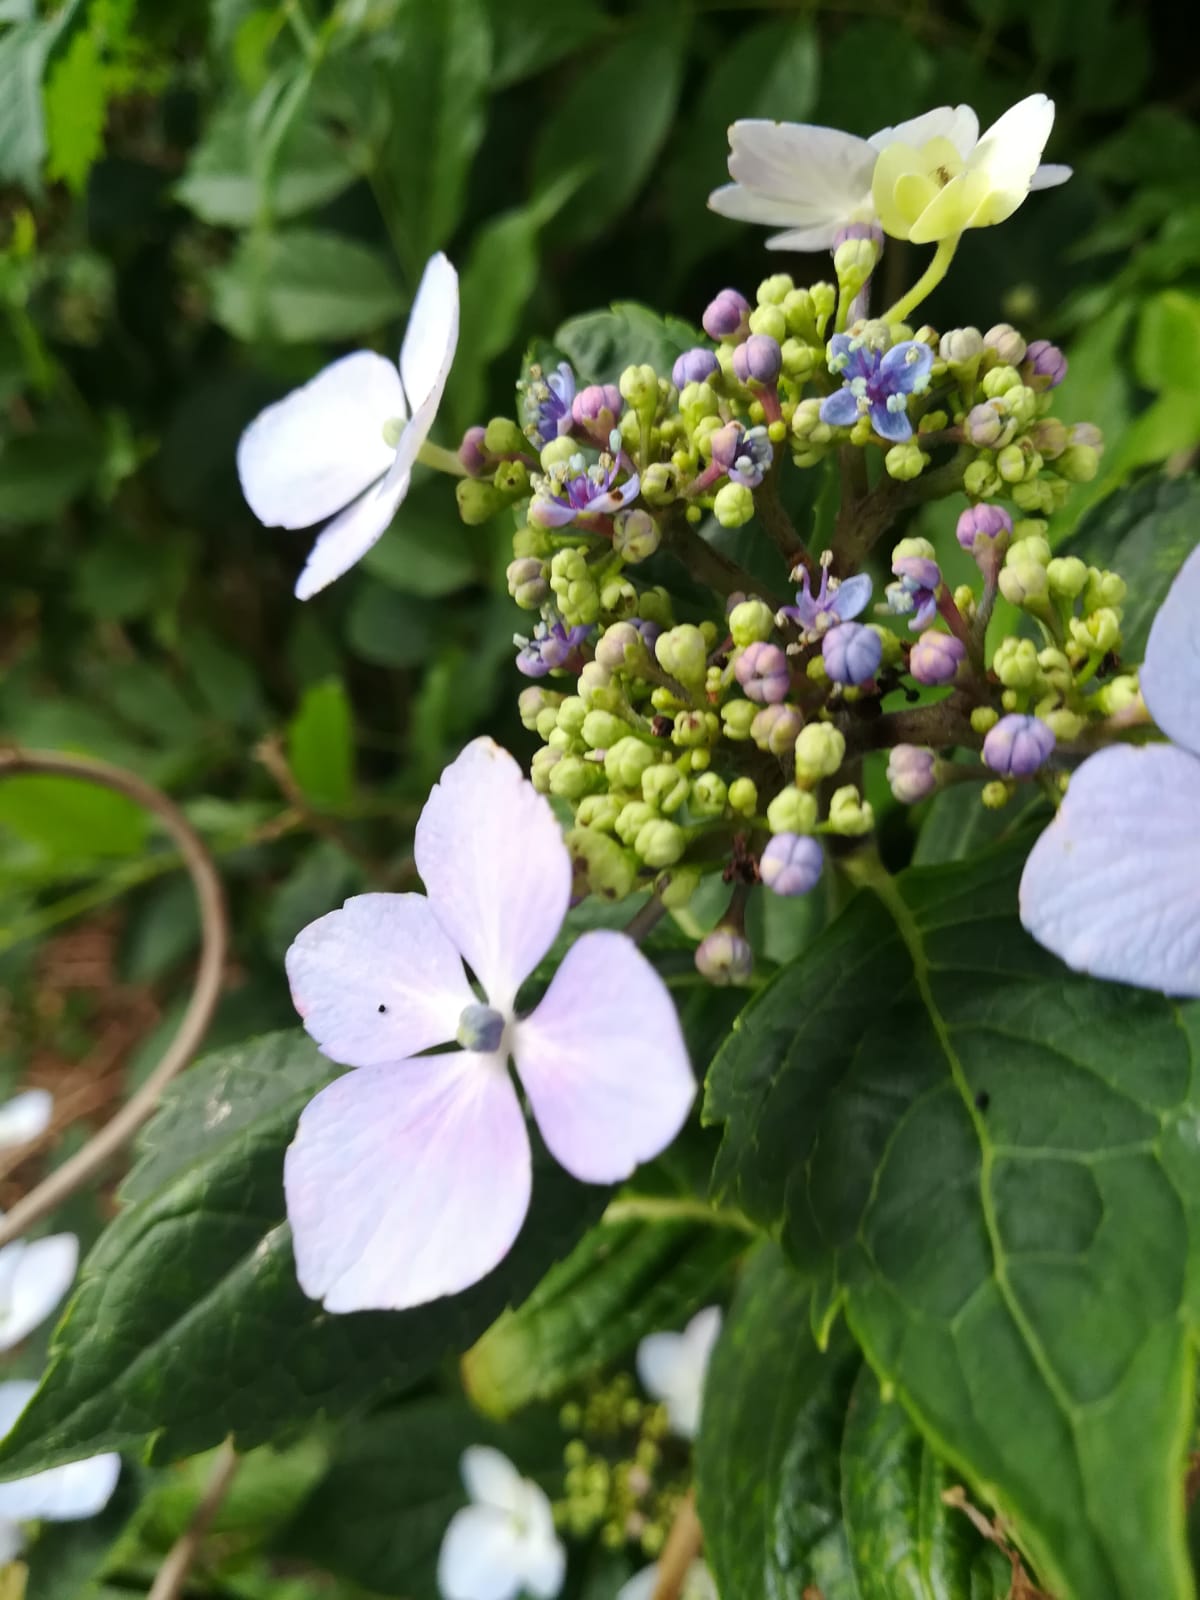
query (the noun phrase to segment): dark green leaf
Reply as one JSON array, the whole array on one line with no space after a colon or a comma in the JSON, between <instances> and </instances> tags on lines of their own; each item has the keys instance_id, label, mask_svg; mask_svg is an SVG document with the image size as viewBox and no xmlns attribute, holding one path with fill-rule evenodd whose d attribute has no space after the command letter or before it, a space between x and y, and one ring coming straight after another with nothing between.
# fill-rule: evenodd
<instances>
[{"instance_id":1,"label":"dark green leaf","mask_svg":"<svg viewBox=\"0 0 1200 1600\"><path fill-rule=\"evenodd\" d=\"M54 1335L43 1384L0 1449L0 1471L19 1474L106 1449L138 1450L148 1462L166 1462L211 1447L231 1432L241 1450L276 1438L286 1430L321 1415L342 1417L360 1405L411 1385L449 1351L465 1349L511 1300L523 1298L595 1215L604 1192L573 1183L553 1162L536 1161L534 1207L513 1251L495 1271L471 1290L404 1314L330 1315L303 1295L296 1281L282 1192L282 1159L302 1107L336 1072L301 1033L289 1030L211 1055L182 1077L147 1128L140 1160L125 1184L123 1209L84 1262L77 1288Z\"/></svg>"},{"instance_id":2,"label":"dark green leaf","mask_svg":"<svg viewBox=\"0 0 1200 1600\"><path fill-rule=\"evenodd\" d=\"M268 218L287 220L319 206L346 189L357 173L342 145L311 116L296 117L282 143L274 164L268 189L264 192L255 155L248 108L234 105L220 110L210 122L174 192L181 203L204 221L218 226L245 227Z\"/></svg>"},{"instance_id":3,"label":"dark green leaf","mask_svg":"<svg viewBox=\"0 0 1200 1600\"><path fill-rule=\"evenodd\" d=\"M333 839L315 841L285 879L271 894L266 907L264 931L268 951L281 963L289 946L303 928L316 919L337 908L351 895L363 891L363 869Z\"/></svg>"},{"instance_id":4,"label":"dark green leaf","mask_svg":"<svg viewBox=\"0 0 1200 1600\"><path fill-rule=\"evenodd\" d=\"M495 60L492 75L493 89L506 88L548 67L596 38L606 27L607 19L595 0L559 0L551 7L542 0L488 0L495 38Z\"/></svg>"},{"instance_id":5,"label":"dark green leaf","mask_svg":"<svg viewBox=\"0 0 1200 1600\"><path fill-rule=\"evenodd\" d=\"M1030 824L1030 813L1041 809L1049 817L1049 808L1043 796L1029 785L1021 786L1009 804L998 810L988 809L980 798L981 784L961 781L934 796L921 827L913 856L914 865L929 866L967 859L986 847L1008 839Z\"/></svg>"},{"instance_id":6,"label":"dark green leaf","mask_svg":"<svg viewBox=\"0 0 1200 1600\"><path fill-rule=\"evenodd\" d=\"M615 303L611 309L577 316L560 326L554 342L574 365L582 383L616 382L622 370L630 364L649 364L661 375L668 377L676 357L703 337L685 321L672 317L663 318L637 303Z\"/></svg>"},{"instance_id":7,"label":"dark green leaf","mask_svg":"<svg viewBox=\"0 0 1200 1600\"><path fill-rule=\"evenodd\" d=\"M100 464L100 447L95 435L76 428L50 425L32 433L9 438L0 449L0 523L38 523L50 521L91 484Z\"/></svg>"},{"instance_id":8,"label":"dark green leaf","mask_svg":"<svg viewBox=\"0 0 1200 1600\"><path fill-rule=\"evenodd\" d=\"M393 319L404 303L387 261L368 246L336 234L298 227L267 234L252 233L242 238L229 264L213 273L214 318L231 333L242 340L273 339L286 343L341 339L372 330Z\"/></svg>"},{"instance_id":9,"label":"dark green leaf","mask_svg":"<svg viewBox=\"0 0 1200 1600\"><path fill-rule=\"evenodd\" d=\"M344 686L339 679L327 679L306 689L298 709L287 728L287 755L292 774L307 799L318 808L335 808L349 803L354 790L354 739L352 711Z\"/></svg>"},{"instance_id":10,"label":"dark green leaf","mask_svg":"<svg viewBox=\"0 0 1200 1600\"><path fill-rule=\"evenodd\" d=\"M739 1230L706 1222L605 1221L583 1238L569 1257L554 1268L521 1306L503 1315L464 1358L463 1375L468 1392L483 1411L502 1418L535 1400L551 1400L593 1370L628 1353L641 1337L657 1328L680 1324L711 1299L747 1240Z\"/></svg>"},{"instance_id":11,"label":"dark green leaf","mask_svg":"<svg viewBox=\"0 0 1200 1600\"><path fill-rule=\"evenodd\" d=\"M1191 1600L1179 1489L1193 1406L1189 1230L1200 1189L1195 1070L1200 1048L1200 1012L1182 1013L1161 997L1069 975L1022 932L1015 913L1021 850L959 866L914 870L858 896L825 936L751 1002L709 1072L707 1115L727 1124L715 1183L760 1222L781 1227L784 1246L816 1284L815 1315L824 1327L840 1303L867 1356L951 1464L988 1493L1035 1561L1043 1584L1069 1600Z\"/></svg>"},{"instance_id":12,"label":"dark green leaf","mask_svg":"<svg viewBox=\"0 0 1200 1600\"><path fill-rule=\"evenodd\" d=\"M23 184L29 191L40 189L41 167L47 151L41 93L42 75L51 39L51 31L39 21L19 22L0 37L0 177Z\"/></svg>"},{"instance_id":13,"label":"dark green leaf","mask_svg":"<svg viewBox=\"0 0 1200 1600\"><path fill-rule=\"evenodd\" d=\"M465 587L475 578L486 538L481 530L464 526L457 516L452 494L448 493L444 478L418 485L406 500L391 528L363 559L362 567L393 589L412 597L437 598ZM429 616L428 608L420 608Z\"/></svg>"},{"instance_id":14,"label":"dark green leaf","mask_svg":"<svg viewBox=\"0 0 1200 1600\"><path fill-rule=\"evenodd\" d=\"M433 646L436 632L436 619L428 604L409 594L399 593L375 581L359 585L347 617L345 638L352 651L366 661L393 668L413 668L424 664Z\"/></svg>"},{"instance_id":15,"label":"dark green leaf","mask_svg":"<svg viewBox=\"0 0 1200 1600\"><path fill-rule=\"evenodd\" d=\"M1164 291L1147 300L1142 308L1135 351L1135 365L1139 381L1151 390L1190 389L1200 368L1200 297L1177 289Z\"/></svg>"}]
</instances>

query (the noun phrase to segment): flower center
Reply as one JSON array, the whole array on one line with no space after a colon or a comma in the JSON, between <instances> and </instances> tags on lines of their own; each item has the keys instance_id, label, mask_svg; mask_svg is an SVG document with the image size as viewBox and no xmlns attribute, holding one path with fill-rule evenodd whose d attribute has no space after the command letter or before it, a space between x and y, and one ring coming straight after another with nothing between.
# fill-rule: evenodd
<instances>
[{"instance_id":1,"label":"flower center","mask_svg":"<svg viewBox=\"0 0 1200 1600\"><path fill-rule=\"evenodd\" d=\"M482 1003L466 1006L461 1014L456 1037L458 1043L465 1049L491 1055L499 1050L504 1034L506 1019L500 1012Z\"/></svg>"}]
</instances>

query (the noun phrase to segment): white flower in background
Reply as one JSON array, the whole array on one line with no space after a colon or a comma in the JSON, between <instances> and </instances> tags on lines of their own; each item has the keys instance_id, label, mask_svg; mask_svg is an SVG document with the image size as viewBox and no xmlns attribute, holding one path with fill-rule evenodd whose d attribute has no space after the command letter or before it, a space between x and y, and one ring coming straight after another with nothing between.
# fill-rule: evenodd
<instances>
[{"instance_id":1,"label":"white flower in background","mask_svg":"<svg viewBox=\"0 0 1200 1600\"><path fill-rule=\"evenodd\" d=\"M0 1484L0 1566L14 1559L23 1547L22 1523L35 1520L66 1521L80 1520L97 1514L107 1503L115 1488L120 1470L120 1456L105 1454L43 1471L24 1478ZM0 1384L0 1438L7 1434L12 1428L37 1387L35 1382L14 1380Z\"/></svg>"},{"instance_id":2,"label":"white flower in background","mask_svg":"<svg viewBox=\"0 0 1200 1600\"><path fill-rule=\"evenodd\" d=\"M522 1594L539 1600L554 1600L564 1585L566 1553L555 1532L550 1501L538 1485L523 1476L505 1456L491 1447L475 1446L464 1451L460 1470L471 1504L455 1513L443 1538L438 1565L438 1585L443 1600L514 1600Z\"/></svg>"},{"instance_id":3,"label":"white flower in background","mask_svg":"<svg viewBox=\"0 0 1200 1600\"><path fill-rule=\"evenodd\" d=\"M696 1559L689 1568L680 1591L680 1600L719 1600L715 1583L709 1570L703 1561ZM659 1567L656 1563L640 1571L617 1592L616 1600L652 1600L659 1573Z\"/></svg>"},{"instance_id":4,"label":"white flower in background","mask_svg":"<svg viewBox=\"0 0 1200 1600\"><path fill-rule=\"evenodd\" d=\"M735 181L713 192L708 206L723 216L784 229L766 240L767 248L809 251L835 248L840 231L854 223L879 224L894 232L880 211L874 180L884 151L903 151L905 156L889 155L882 189L892 222L901 221L917 199L922 211L935 196L923 184L938 181L944 167L947 185L971 163L1007 194L1019 193L1005 215L1010 214L1029 191L1063 183L1070 175L1069 167L1037 165L1053 120L1053 104L1039 94L1015 107L980 140L977 116L969 106L944 106L863 139L833 128L756 119L736 122L730 127L729 173ZM930 166L934 177L901 189L897 201L892 173L898 178L915 157L919 173ZM1031 167L1024 168L1027 151L1044 122ZM943 208L957 216L964 184ZM929 240L943 235L923 231L897 235ZM1004 219L998 214L961 225L976 226Z\"/></svg>"},{"instance_id":5,"label":"white flower in background","mask_svg":"<svg viewBox=\"0 0 1200 1600\"><path fill-rule=\"evenodd\" d=\"M53 1101L52 1095L44 1089L30 1089L18 1094L0 1106L0 1148L11 1148L30 1142L46 1130L51 1121Z\"/></svg>"},{"instance_id":6,"label":"white flower in background","mask_svg":"<svg viewBox=\"0 0 1200 1600\"><path fill-rule=\"evenodd\" d=\"M671 1428L683 1438L694 1439L698 1430L705 1377L713 1347L720 1331L722 1316L720 1307L705 1308L694 1316L682 1333L662 1332L649 1335L639 1343L636 1361L639 1378L649 1394L666 1405Z\"/></svg>"},{"instance_id":7,"label":"white flower in background","mask_svg":"<svg viewBox=\"0 0 1200 1600\"><path fill-rule=\"evenodd\" d=\"M11 1349L44 1321L61 1301L74 1277L78 1260L78 1240L74 1235L65 1233L31 1241L16 1240L0 1249L0 1351Z\"/></svg>"},{"instance_id":8,"label":"white flower in background","mask_svg":"<svg viewBox=\"0 0 1200 1600\"><path fill-rule=\"evenodd\" d=\"M242 490L254 514L267 526L306 528L332 517L317 539L295 588L296 597L306 600L351 568L385 533L409 488L413 466L435 420L457 344L459 324L458 277L448 259L439 252L427 263L413 305L397 365L372 351L357 351L332 363L306 384L263 411L245 430L238 445L237 461Z\"/></svg>"}]
</instances>

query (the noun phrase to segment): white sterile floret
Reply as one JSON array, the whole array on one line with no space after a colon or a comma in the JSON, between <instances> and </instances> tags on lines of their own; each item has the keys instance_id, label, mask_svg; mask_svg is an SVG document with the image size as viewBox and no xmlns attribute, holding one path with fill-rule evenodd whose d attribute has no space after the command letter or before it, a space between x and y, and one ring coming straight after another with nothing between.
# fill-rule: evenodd
<instances>
[{"instance_id":1,"label":"white sterile floret","mask_svg":"<svg viewBox=\"0 0 1200 1600\"><path fill-rule=\"evenodd\" d=\"M525 1594L537 1600L554 1600L562 1588L566 1567L566 1553L554 1530L553 1514L548 1498L537 1484L523 1476L501 1452L490 1447L472 1446L463 1453L460 1470L471 1503L454 1514L444 1536L438 1559L438 1587L443 1600L513 1600Z\"/></svg>"},{"instance_id":2,"label":"white sterile floret","mask_svg":"<svg viewBox=\"0 0 1200 1600\"><path fill-rule=\"evenodd\" d=\"M638 1348L636 1362L639 1378L649 1394L666 1405L670 1426L679 1436L692 1439L698 1432L705 1378L710 1357L721 1327L722 1315L719 1307L708 1307L696 1314L681 1333L663 1332L652 1334L643 1339Z\"/></svg>"}]
</instances>

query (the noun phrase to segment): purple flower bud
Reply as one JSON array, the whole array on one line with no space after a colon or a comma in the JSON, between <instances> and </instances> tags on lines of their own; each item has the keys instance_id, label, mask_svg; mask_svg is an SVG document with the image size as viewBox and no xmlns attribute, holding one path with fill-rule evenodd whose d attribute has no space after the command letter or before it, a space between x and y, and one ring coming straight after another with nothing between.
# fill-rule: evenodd
<instances>
[{"instance_id":1,"label":"purple flower bud","mask_svg":"<svg viewBox=\"0 0 1200 1600\"><path fill-rule=\"evenodd\" d=\"M882 639L874 628L854 622L846 622L826 632L822 642L822 656L827 673L833 681L843 685L861 685L875 676L882 658Z\"/></svg>"},{"instance_id":2,"label":"purple flower bud","mask_svg":"<svg viewBox=\"0 0 1200 1600\"><path fill-rule=\"evenodd\" d=\"M962 548L968 551L975 550L977 539L993 541L1001 537L1007 539L1013 528L1012 518L1006 509L998 505L979 503L966 509L960 514L956 527L956 538Z\"/></svg>"},{"instance_id":3,"label":"purple flower bud","mask_svg":"<svg viewBox=\"0 0 1200 1600\"><path fill-rule=\"evenodd\" d=\"M758 747L774 755L781 757L790 753L803 726L803 718L798 708L787 703L775 703L767 705L753 717L750 729L750 737Z\"/></svg>"},{"instance_id":4,"label":"purple flower bud","mask_svg":"<svg viewBox=\"0 0 1200 1600\"><path fill-rule=\"evenodd\" d=\"M887 770L887 779L895 798L902 804L914 804L935 792L938 786L936 774L936 756L932 749L901 743L890 752Z\"/></svg>"},{"instance_id":5,"label":"purple flower bud","mask_svg":"<svg viewBox=\"0 0 1200 1600\"><path fill-rule=\"evenodd\" d=\"M1059 386L1065 377L1068 369L1067 359L1059 348L1047 340L1037 340L1029 345L1021 369L1022 376L1028 386L1037 390L1046 390Z\"/></svg>"},{"instance_id":6,"label":"purple flower bud","mask_svg":"<svg viewBox=\"0 0 1200 1600\"><path fill-rule=\"evenodd\" d=\"M739 339L746 334L751 307L747 300L737 290L728 288L719 292L706 309L702 317L702 325L705 332L713 339Z\"/></svg>"},{"instance_id":7,"label":"purple flower bud","mask_svg":"<svg viewBox=\"0 0 1200 1600\"><path fill-rule=\"evenodd\" d=\"M693 347L680 355L675 361L672 371L672 381L676 388L682 390L688 383L704 383L720 371L719 362L713 352L703 347Z\"/></svg>"},{"instance_id":8,"label":"purple flower bud","mask_svg":"<svg viewBox=\"0 0 1200 1600\"><path fill-rule=\"evenodd\" d=\"M892 566L893 573L902 580L904 587L914 595L926 590L936 590L940 587L942 580L939 566L935 560L921 556L902 556L894 559Z\"/></svg>"},{"instance_id":9,"label":"purple flower bud","mask_svg":"<svg viewBox=\"0 0 1200 1600\"><path fill-rule=\"evenodd\" d=\"M735 461L745 431L743 425L735 420L710 433L711 458L714 465L727 472Z\"/></svg>"},{"instance_id":10,"label":"purple flower bud","mask_svg":"<svg viewBox=\"0 0 1200 1600\"><path fill-rule=\"evenodd\" d=\"M1056 742L1054 732L1040 719L1031 715L1009 714L1000 719L985 737L983 748L983 760L988 767L1002 777L1025 778L1036 772L1053 752Z\"/></svg>"},{"instance_id":11,"label":"purple flower bud","mask_svg":"<svg viewBox=\"0 0 1200 1600\"><path fill-rule=\"evenodd\" d=\"M605 439L624 409L623 399L616 385L602 385L591 385L578 392L573 399L571 412L574 422Z\"/></svg>"},{"instance_id":12,"label":"purple flower bud","mask_svg":"<svg viewBox=\"0 0 1200 1600\"><path fill-rule=\"evenodd\" d=\"M979 448L987 448L997 443L1005 430L1005 421L990 403L982 403L973 407L964 420L963 429L966 440Z\"/></svg>"},{"instance_id":13,"label":"purple flower bud","mask_svg":"<svg viewBox=\"0 0 1200 1600\"><path fill-rule=\"evenodd\" d=\"M743 385L752 382L764 386L772 386L777 382L782 366L781 347L775 339L767 335L753 334L733 352L733 366L736 377Z\"/></svg>"},{"instance_id":14,"label":"purple flower bud","mask_svg":"<svg viewBox=\"0 0 1200 1600\"><path fill-rule=\"evenodd\" d=\"M753 953L750 944L740 932L727 926L720 926L704 938L696 949L694 959L697 970L708 982L721 986L744 983L750 978L753 970Z\"/></svg>"},{"instance_id":15,"label":"purple flower bud","mask_svg":"<svg viewBox=\"0 0 1200 1600\"><path fill-rule=\"evenodd\" d=\"M840 245L850 240L870 240L882 250L885 238L882 226L868 222L853 222L838 228L833 239L832 248L835 252Z\"/></svg>"},{"instance_id":16,"label":"purple flower bud","mask_svg":"<svg viewBox=\"0 0 1200 1600\"><path fill-rule=\"evenodd\" d=\"M792 833L782 833L774 836L767 845L760 860L760 873L764 886L780 896L798 896L808 893L816 884L820 877L823 865L823 852L818 842L813 838Z\"/></svg>"},{"instance_id":17,"label":"purple flower bud","mask_svg":"<svg viewBox=\"0 0 1200 1600\"><path fill-rule=\"evenodd\" d=\"M469 476L475 478L482 476L488 468L488 460L483 447L486 429L483 425L476 425L467 429L458 450L459 461Z\"/></svg>"},{"instance_id":18,"label":"purple flower bud","mask_svg":"<svg viewBox=\"0 0 1200 1600\"><path fill-rule=\"evenodd\" d=\"M927 686L947 684L953 681L966 654L965 648L960 640L950 634L930 630L924 633L912 647L909 664L911 675L917 682Z\"/></svg>"},{"instance_id":19,"label":"purple flower bud","mask_svg":"<svg viewBox=\"0 0 1200 1600\"><path fill-rule=\"evenodd\" d=\"M778 646L763 642L753 642L742 651L735 664L735 674L747 697L758 704L776 703L785 700L790 684L790 676L786 654Z\"/></svg>"}]
</instances>

